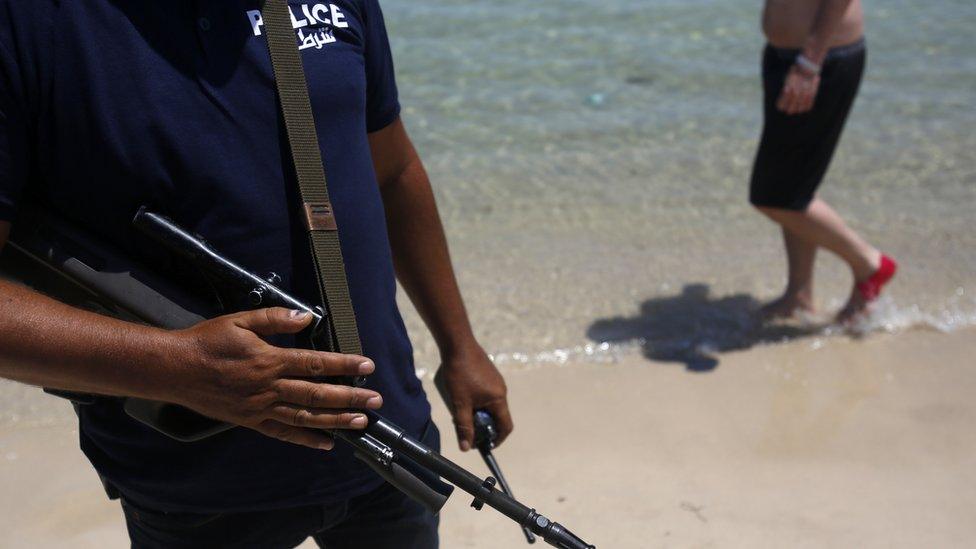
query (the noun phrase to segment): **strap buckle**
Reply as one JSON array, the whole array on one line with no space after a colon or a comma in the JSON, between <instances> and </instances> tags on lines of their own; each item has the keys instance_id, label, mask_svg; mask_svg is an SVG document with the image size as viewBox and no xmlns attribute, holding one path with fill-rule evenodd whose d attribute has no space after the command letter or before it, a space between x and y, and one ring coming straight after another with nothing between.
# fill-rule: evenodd
<instances>
[{"instance_id":1,"label":"strap buckle","mask_svg":"<svg viewBox=\"0 0 976 549\"><path fill-rule=\"evenodd\" d=\"M331 203L327 201L321 202L306 202L303 204L306 218L306 226L311 231L333 231L337 230L337 225L332 208Z\"/></svg>"}]
</instances>

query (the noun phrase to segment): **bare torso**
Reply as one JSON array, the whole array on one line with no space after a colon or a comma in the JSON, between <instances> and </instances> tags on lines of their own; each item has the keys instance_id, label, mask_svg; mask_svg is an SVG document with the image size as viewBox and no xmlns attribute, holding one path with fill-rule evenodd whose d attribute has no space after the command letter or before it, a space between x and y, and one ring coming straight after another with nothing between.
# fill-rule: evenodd
<instances>
[{"instance_id":1,"label":"bare torso","mask_svg":"<svg viewBox=\"0 0 976 549\"><path fill-rule=\"evenodd\" d=\"M769 43L776 47L789 48L802 48L814 23L822 0L766 0L762 23L763 31ZM834 35L830 40L829 46L845 45L854 42L863 35L863 14L860 0L853 0L847 10Z\"/></svg>"}]
</instances>

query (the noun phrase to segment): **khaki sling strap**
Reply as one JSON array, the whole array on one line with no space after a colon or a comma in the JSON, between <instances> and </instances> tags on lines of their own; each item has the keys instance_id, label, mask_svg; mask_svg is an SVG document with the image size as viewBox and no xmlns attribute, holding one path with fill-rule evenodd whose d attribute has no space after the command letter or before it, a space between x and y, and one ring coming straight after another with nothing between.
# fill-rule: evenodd
<instances>
[{"instance_id":1,"label":"khaki sling strap","mask_svg":"<svg viewBox=\"0 0 976 549\"><path fill-rule=\"evenodd\" d=\"M355 316L349 293L340 245L338 229L330 200L304 72L287 0L266 0L261 11L277 89L297 178L313 259L322 300L334 326L337 348L331 350L348 354L363 354Z\"/></svg>"}]
</instances>

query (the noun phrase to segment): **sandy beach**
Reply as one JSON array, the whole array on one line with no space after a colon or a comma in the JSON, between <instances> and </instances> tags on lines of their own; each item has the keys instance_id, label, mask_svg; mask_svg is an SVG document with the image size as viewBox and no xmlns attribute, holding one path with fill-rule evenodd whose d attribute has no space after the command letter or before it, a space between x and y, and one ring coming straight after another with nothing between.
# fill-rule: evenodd
<instances>
[{"instance_id":1,"label":"sandy beach","mask_svg":"<svg viewBox=\"0 0 976 549\"><path fill-rule=\"evenodd\" d=\"M976 371L973 367L976 331L967 329L949 334L920 330L859 340L837 339L822 349L806 340L719 355L719 365L708 373L696 373L677 365L650 361L636 354L613 363L567 367L522 365L505 367L518 424L514 437L496 453L518 496L602 548L693 547L859 547L864 548L969 547L976 530L971 511L976 507L976 439L971 433L976 416ZM0 430L0 546L10 548L65 547L124 547L127 542L119 509L102 495L96 478L77 447L76 434L67 409L64 418L49 421L47 426ZM490 510L473 512L468 496L457 492L443 512L443 547L491 549L523 546L518 528ZM446 435L446 453L472 469L487 473L476 455L460 455ZM441 425L449 424L444 407L435 398L435 417ZM41 407L66 405L34 393Z\"/></svg>"}]
</instances>

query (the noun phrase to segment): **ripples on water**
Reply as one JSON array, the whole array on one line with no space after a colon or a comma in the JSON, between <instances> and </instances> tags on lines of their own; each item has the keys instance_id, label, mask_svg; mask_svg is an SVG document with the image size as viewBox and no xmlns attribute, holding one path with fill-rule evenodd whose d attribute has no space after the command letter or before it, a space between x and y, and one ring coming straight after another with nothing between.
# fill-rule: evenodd
<instances>
[{"instance_id":1,"label":"ripples on water","mask_svg":"<svg viewBox=\"0 0 976 549\"><path fill-rule=\"evenodd\" d=\"M469 308L481 339L501 363L553 363L608 359L637 348L654 357L694 355L695 345L728 350L756 337L754 329L727 310L723 321L703 327L683 324L697 312L681 309L679 288L704 284L713 301L745 296L757 303L781 292L785 269L779 233L747 206L746 188L760 126L758 3L715 0L502 1L477 3L449 0L387 3L385 7L396 56L405 119L434 180ZM971 296L976 289L976 235L972 225L976 198L976 58L972 54L972 29L976 27L976 4L966 0L925 3L896 0L867 4L869 63L866 80L822 193L857 230L900 261L902 268L890 291L894 303L862 331L894 331L920 326L943 330L976 324ZM605 345L589 332L602 319L625 318L646 303L672 302L671 323L690 330L688 338L671 337L667 320L651 325L654 330ZM817 293L822 310L833 311L850 291L849 273L837 260L823 252L817 271ZM404 301L408 325L417 342L419 363L431 364L437 356L420 322Z\"/></svg>"}]
</instances>

